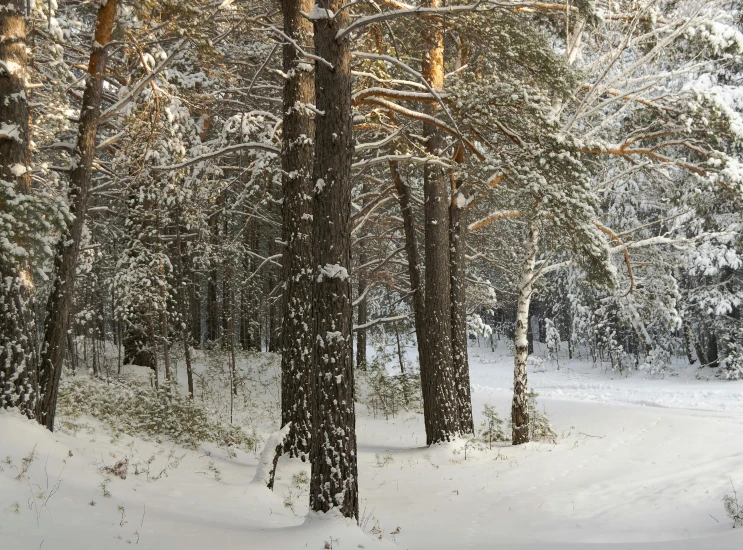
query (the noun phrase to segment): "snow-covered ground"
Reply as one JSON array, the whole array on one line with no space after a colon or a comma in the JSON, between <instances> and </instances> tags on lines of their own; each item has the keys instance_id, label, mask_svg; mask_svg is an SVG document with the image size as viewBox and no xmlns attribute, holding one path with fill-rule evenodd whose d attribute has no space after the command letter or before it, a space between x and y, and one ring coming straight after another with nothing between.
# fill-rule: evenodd
<instances>
[{"instance_id":1,"label":"snow-covered ground","mask_svg":"<svg viewBox=\"0 0 743 550\"><path fill-rule=\"evenodd\" d=\"M280 461L274 493L252 481L261 449L233 456L211 444L192 452L165 441L160 443L127 436L113 438L98 422L87 418L79 431L59 430L53 434L14 415L0 412L0 549L113 549L130 545L161 550L219 549L350 548L398 547L412 549L575 549L743 549L743 530L734 530L722 507L722 495L743 486L743 383L696 379L697 369L679 368L677 376L656 377L635 371L624 377L581 362L561 360L560 369L549 362L529 379L559 436L556 443L531 443L517 448L501 443L490 449L473 449L463 441L426 449L421 415L410 412L386 420L360 404L357 408L362 528L335 519L306 521L306 487L300 479L307 466L299 461ZM501 342L493 354L486 345L469 349L476 423L485 403L494 405L502 418L509 415L512 369L508 349ZM126 480L102 471L125 458L130 461ZM253 395L276 392L265 379L251 390ZM34 454L25 473L23 459Z\"/></svg>"}]
</instances>

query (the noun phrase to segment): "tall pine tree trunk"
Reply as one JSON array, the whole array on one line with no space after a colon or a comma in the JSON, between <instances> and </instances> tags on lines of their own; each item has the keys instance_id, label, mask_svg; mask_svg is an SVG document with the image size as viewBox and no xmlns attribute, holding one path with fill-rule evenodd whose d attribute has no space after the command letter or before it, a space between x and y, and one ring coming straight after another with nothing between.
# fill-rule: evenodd
<instances>
[{"instance_id":1,"label":"tall pine tree trunk","mask_svg":"<svg viewBox=\"0 0 743 550\"><path fill-rule=\"evenodd\" d=\"M713 368L717 368L719 365L719 357L718 342L716 330L716 326L712 325L709 330L708 344L707 351L707 366Z\"/></svg>"},{"instance_id":2,"label":"tall pine tree trunk","mask_svg":"<svg viewBox=\"0 0 743 550\"><path fill-rule=\"evenodd\" d=\"M366 370L367 366L367 356L366 352L367 342L367 329L361 329L356 332L356 367L362 370ZM359 301L357 308L357 325L362 325L366 324L368 319L367 312L367 300L364 298ZM359 266L366 265L367 259L366 243L362 242L359 246L360 250L359 255ZM358 274L358 296L362 297L367 287L367 280L360 274ZM365 181L362 185L362 196L365 197L368 191L368 186ZM362 199L361 206L362 212L366 205L366 201Z\"/></svg>"},{"instance_id":3,"label":"tall pine tree trunk","mask_svg":"<svg viewBox=\"0 0 743 550\"><path fill-rule=\"evenodd\" d=\"M448 178L442 167L427 163L424 168L425 272L425 308L424 331L428 356L426 362L427 372L422 374L422 384L426 437L429 444L452 440L459 431L459 419L455 378L452 360L450 293L449 230L449 207ZM432 21L426 27L423 38L427 50L423 56L422 73L433 89L442 90L444 83L444 51L443 30L440 23ZM432 124L423 124L423 134L426 139L426 151L434 157L443 153L446 143L441 132ZM440 7L442 0L425 0L421 5L432 8ZM429 114L435 115L438 105L429 106Z\"/></svg>"},{"instance_id":4,"label":"tall pine tree trunk","mask_svg":"<svg viewBox=\"0 0 743 550\"><path fill-rule=\"evenodd\" d=\"M403 222L405 241L405 248L408 265L408 272L411 290L413 294L412 298L417 345L420 369L422 381L431 372L427 360L427 351L425 333L425 305L423 289L421 285L420 265L414 217L413 216L411 190L408 184L403 179L399 172L397 162L390 162L389 166L392 179L398 196Z\"/></svg>"},{"instance_id":5,"label":"tall pine tree trunk","mask_svg":"<svg viewBox=\"0 0 743 550\"><path fill-rule=\"evenodd\" d=\"M452 179L453 195L450 207L450 267L451 289L451 321L452 355L456 384L458 412L461 432L467 434L474 433L467 345L466 304L465 259L465 243L467 227L466 220L467 206L467 195L460 182Z\"/></svg>"},{"instance_id":6,"label":"tall pine tree trunk","mask_svg":"<svg viewBox=\"0 0 743 550\"><path fill-rule=\"evenodd\" d=\"M403 229L405 233L405 252L408 262L408 277L410 281L410 289L413 293L413 318L415 322L415 338L418 345L418 361L421 371L421 381L431 370L427 363L428 349L426 345L425 327L426 307L421 279L420 259L418 255L418 240L415 233L415 220L413 216L412 199L410 187L400 174L397 162L390 162L390 171L400 205L400 212L402 213Z\"/></svg>"},{"instance_id":7,"label":"tall pine tree trunk","mask_svg":"<svg viewBox=\"0 0 743 550\"><path fill-rule=\"evenodd\" d=\"M330 63L332 67L320 62L315 63L317 108L321 114L316 118L314 171L314 224L313 241L317 254L315 262L318 267L314 276L313 295L316 372L314 405L312 410L313 434L311 451L310 510L324 512L334 509L346 517L358 518L359 511L355 423L354 376L352 361L352 319L351 282L349 278L351 238L350 214L351 206L351 166L353 153L351 103L351 49L347 39L336 41L336 33L348 23L349 9L340 10L346 0L326 0L327 11L315 6L315 12L322 12L325 16L314 20L315 54Z\"/></svg>"},{"instance_id":8,"label":"tall pine tree trunk","mask_svg":"<svg viewBox=\"0 0 743 550\"><path fill-rule=\"evenodd\" d=\"M367 343L367 333L366 329L359 329L356 334L356 367L362 370L366 370L367 366L367 355L366 351ZM357 310L357 325L363 325L367 323L367 302L365 297L358 303ZM366 289L366 280L359 276L358 287L359 296L363 295ZM367 261L366 253L362 251L359 257L359 262L361 266Z\"/></svg>"},{"instance_id":9,"label":"tall pine tree trunk","mask_svg":"<svg viewBox=\"0 0 743 550\"><path fill-rule=\"evenodd\" d=\"M176 232L177 270L177 277L178 299L181 309L181 332L184 349L184 356L186 367L188 394L192 400L194 397L194 386L193 373L190 344L191 340L191 302L189 298L190 293L187 289L187 279L188 277L183 256L183 246L182 237L180 232L181 218L181 210L179 204L176 211L175 228Z\"/></svg>"},{"instance_id":10,"label":"tall pine tree trunk","mask_svg":"<svg viewBox=\"0 0 743 550\"><path fill-rule=\"evenodd\" d=\"M206 298L207 318L207 333L206 340L211 342L212 347L219 336L218 296L218 274L215 268L209 271L207 279L207 294Z\"/></svg>"},{"instance_id":11,"label":"tall pine tree trunk","mask_svg":"<svg viewBox=\"0 0 743 550\"><path fill-rule=\"evenodd\" d=\"M56 250L52 277L53 283L47 306L47 316L41 353L41 364L39 385L41 394L38 404L37 420L51 431L54 427L55 411L63 361L66 347L65 342L75 281L75 274L85 220L96 145L96 138L101 110L104 75L108 58L107 46L110 41L119 0L109 0L98 9L86 84L80 114L77 144L74 153L70 176L69 207L74 219L60 238Z\"/></svg>"},{"instance_id":12,"label":"tall pine tree trunk","mask_svg":"<svg viewBox=\"0 0 743 550\"><path fill-rule=\"evenodd\" d=\"M514 445L525 443L529 441L529 414L527 400L527 360L529 352L528 335L531 331L529 309L532 296L534 272L539 234L539 229L535 222L530 222L526 251L521 270L515 327L514 346L514 391L512 405L512 441Z\"/></svg>"},{"instance_id":13,"label":"tall pine tree trunk","mask_svg":"<svg viewBox=\"0 0 743 550\"><path fill-rule=\"evenodd\" d=\"M0 136L0 184L7 187L2 194L8 199L17 200L18 196L30 194L31 186L30 169L31 159L30 142L29 105L26 93L27 67L26 21L24 16L26 5L25 0L0 0L0 110L0 126L4 131ZM27 265L10 255L8 250L0 249L0 408L16 407L31 418L34 413L35 387L37 362L34 341L33 308L33 285ZM7 204L2 204L3 212L7 215Z\"/></svg>"}]
</instances>

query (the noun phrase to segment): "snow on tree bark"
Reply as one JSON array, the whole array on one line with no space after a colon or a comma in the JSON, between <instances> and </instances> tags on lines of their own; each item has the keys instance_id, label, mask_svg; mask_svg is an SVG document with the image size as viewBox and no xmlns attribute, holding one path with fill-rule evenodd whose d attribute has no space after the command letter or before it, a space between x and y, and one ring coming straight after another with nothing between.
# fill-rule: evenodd
<instances>
[{"instance_id":1,"label":"snow on tree bark","mask_svg":"<svg viewBox=\"0 0 743 550\"><path fill-rule=\"evenodd\" d=\"M294 457L309 455L311 436L311 420L310 409L313 398L312 374L314 369L312 295L313 253L312 232L313 228L311 199L313 186L311 170L313 159L314 122L312 113L304 106L315 104L313 67L307 64L293 45L286 43L283 47L283 71L289 77L284 81L282 146L283 232L282 238L285 247L282 257L284 289L283 295L282 350L282 425L292 424L284 442L285 452ZM313 0L282 0L285 34L304 47L312 44L313 24L300 15L300 11L309 12L313 7Z\"/></svg>"},{"instance_id":2,"label":"snow on tree bark","mask_svg":"<svg viewBox=\"0 0 743 550\"><path fill-rule=\"evenodd\" d=\"M414 217L413 216L411 190L407 182L403 180L398 168L398 163L391 161L389 165L391 175L398 197L403 223L410 289L414 291L412 300L413 304L414 319L421 378L422 385L426 385L430 369L428 361L428 349L426 345L425 330L425 304L423 288L421 282L421 271Z\"/></svg>"},{"instance_id":3,"label":"snow on tree bark","mask_svg":"<svg viewBox=\"0 0 743 550\"><path fill-rule=\"evenodd\" d=\"M450 268L451 290L451 323L453 368L456 382L457 404L460 424L459 428L462 433L469 434L474 433L474 425L472 409L467 343L466 284L465 277L465 243L467 227L467 193L459 181L453 180L453 196L450 207Z\"/></svg>"},{"instance_id":4,"label":"snow on tree bark","mask_svg":"<svg viewBox=\"0 0 743 550\"><path fill-rule=\"evenodd\" d=\"M351 282L349 277L351 238L350 212L351 208L352 117L351 108L351 49L347 40L336 41L336 34L348 21L348 10L340 10L344 0L329 0L324 7L338 14L334 19L321 18L314 21L315 54L332 64L315 63L315 85L318 115L316 122L313 179L315 183L313 240L316 251L317 270L313 283L313 295L316 372L312 417L313 422L311 456L310 510L320 512L335 510L344 516L358 519L359 515L354 392L354 375L352 361L352 319Z\"/></svg>"},{"instance_id":5,"label":"snow on tree bark","mask_svg":"<svg viewBox=\"0 0 743 550\"><path fill-rule=\"evenodd\" d=\"M526 249L521 271L519 289L515 327L514 348L514 391L512 405L512 441L514 445L529 442L529 415L527 399L527 360L529 351L528 342L528 334L531 330L529 323L529 307L532 296L539 231L537 223L530 221Z\"/></svg>"},{"instance_id":6,"label":"snow on tree bark","mask_svg":"<svg viewBox=\"0 0 743 550\"><path fill-rule=\"evenodd\" d=\"M442 167L429 163L424 166L425 278L425 336L428 353L427 364L428 372L422 376L423 402L427 444L452 440L459 431L459 420L455 382L452 360L450 296L449 229L449 199L447 175ZM425 27L423 38L426 49L422 64L422 75L433 89L442 90L444 83L444 54L443 27L437 22L431 21ZM423 134L426 139L426 151L433 156L439 156L447 146L442 133L435 125L424 123ZM421 4L429 8L438 8L441 0L427 0ZM434 115L438 109L438 105L428 105L428 115Z\"/></svg>"},{"instance_id":7,"label":"snow on tree bark","mask_svg":"<svg viewBox=\"0 0 743 550\"><path fill-rule=\"evenodd\" d=\"M26 3L21 0L1 0L0 5L0 99L0 126L6 130L5 135L0 135L0 184L7 189L2 193L17 197L29 194L31 189L30 166L31 162L29 112L29 105L26 93L27 64L26 23L25 17ZM33 285L27 262L18 258L4 247L0 251L0 406L5 408L16 407L30 418L34 414L36 355L34 343L33 306ZM3 204L3 216L8 217L10 204ZM11 231L20 229L16 227L8 227Z\"/></svg>"},{"instance_id":8,"label":"snow on tree bark","mask_svg":"<svg viewBox=\"0 0 743 550\"><path fill-rule=\"evenodd\" d=\"M104 77L108 56L106 47L110 41L119 0L109 0L98 9L86 83L80 113L77 144L74 152L70 176L69 207L74 218L60 237L55 254L52 278L53 284L47 306L47 315L41 352L39 380L40 394L37 409L37 421L53 432L57 397L66 347L65 343L75 282L75 274L86 215L93 164L96 148L96 138L101 110Z\"/></svg>"}]
</instances>

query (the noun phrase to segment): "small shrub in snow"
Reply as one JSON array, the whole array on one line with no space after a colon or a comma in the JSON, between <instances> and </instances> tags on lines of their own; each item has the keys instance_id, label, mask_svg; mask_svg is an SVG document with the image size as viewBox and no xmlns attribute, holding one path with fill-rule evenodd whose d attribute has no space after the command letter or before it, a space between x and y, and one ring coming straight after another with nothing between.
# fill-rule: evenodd
<instances>
[{"instance_id":1,"label":"small shrub in snow","mask_svg":"<svg viewBox=\"0 0 743 550\"><path fill-rule=\"evenodd\" d=\"M110 479L106 477L106 479L102 481L99 485L100 490L101 489L102 493L105 498L109 498L111 497L111 493L108 489L108 484L110 483Z\"/></svg>"},{"instance_id":2,"label":"small shrub in snow","mask_svg":"<svg viewBox=\"0 0 743 550\"><path fill-rule=\"evenodd\" d=\"M720 362L720 368L717 375L721 379L734 381L743 379L743 345L739 342L734 341L726 334L727 338L722 338L723 347L726 351L726 355ZM743 341L743 329L740 329L738 337Z\"/></svg>"},{"instance_id":3,"label":"small shrub in snow","mask_svg":"<svg viewBox=\"0 0 743 550\"><path fill-rule=\"evenodd\" d=\"M380 455L379 453L375 453L375 457L377 466L381 468L390 464L395 461L392 456L388 454L384 455Z\"/></svg>"},{"instance_id":4,"label":"small shrub in snow","mask_svg":"<svg viewBox=\"0 0 743 550\"><path fill-rule=\"evenodd\" d=\"M304 499L309 493L309 477L306 471L303 470L294 474L293 474L288 493L284 493L284 507L291 510L295 514L295 504L299 501Z\"/></svg>"},{"instance_id":5,"label":"small shrub in snow","mask_svg":"<svg viewBox=\"0 0 743 550\"><path fill-rule=\"evenodd\" d=\"M545 319L545 324L546 340L548 351L548 356L550 360L556 362L559 370L560 334L554 322L550 319Z\"/></svg>"},{"instance_id":6,"label":"small shrub in snow","mask_svg":"<svg viewBox=\"0 0 743 550\"><path fill-rule=\"evenodd\" d=\"M213 421L201 405L180 392L176 386L166 385L159 390L115 381L106 382L86 376L65 377L61 385L58 406L62 415L74 419L82 415L89 415L101 421L116 435L142 435L158 440L166 438L195 450L203 441L214 442L222 446L250 448L254 445L253 439L240 428Z\"/></svg>"},{"instance_id":7,"label":"small shrub in snow","mask_svg":"<svg viewBox=\"0 0 743 550\"><path fill-rule=\"evenodd\" d=\"M105 473L118 477L123 480L125 480L127 476L128 472L128 468L129 462L128 458L123 458L125 459L120 460L111 466L104 466L101 470Z\"/></svg>"},{"instance_id":8,"label":"small shrub in snow","mask_svg":"<svg viewBox=\"0 0 743 550\"><path fill-rule=\"evenodd\" d=\"M549 420L548 416L545 411L538 408L536 400L539 395L532 389L527 394L527 404L529 412L529 439L532 441L553 441L557 438L557 434L553 429Z\"/></svg>"},{"instance_id":9,"label":"small shrub in snow","mask_svg":"<svg viewBox=\"0 0 743 550\"><path fill-rule=\"evenodd\" d=\"M643 363L639 366L639 370L644 371L652 375L658 375L665 376L665 374L670 373L671 359L670 353L666 350L659 348L653 348L648 354Z\"/></svg>"},{"instance_id":10,"label":"small shrub in snow","mask_svg":"<svg viewBox=\"0 0 743 550\"><path fill-rule=\"evenodd\" d=\"M726 514L733 522L733 527L743 526L743 502L738 501L737 493L733 487L733 494L725 494L723 498L723 502Z\"/></svg>"},{"instance_id":11,"label":"small shrub in snow","mask_svg":"<svg viewBox=\"0 0 743 550\"><path fill-rule=\"evenodd\" d=\"M18 474L15 479L18 481L22 481L26 479L29 468L32 463L36 459L37 455L34 447L28 455L22 459L20 469Z\"/></svg>"},{"instance_id":12,"label":"small shrub in snow","mask_svg":"<svg viewBox=\"0 0 743 550\"><path fill-rule=\"evenodd\" d=\"M220 481L222 477L222 473L220 469L218 467L213 460L211 460L208 466L208 470L213 476L216 481Z\"/></svg>"},{"instance_id":13,"label":"small shrub in snow","mask_svg":"<svg viewBox=\"0 0 743 550\"><path fill-rule=\"evenodd\" d=\"M492 448L492 442L507 441L508 439L504 430L504 421L498 415L492 405L486 404L483 410L483 419L480 424L480 428L477 434L480 441L488 444L489 448Z\"/></svg>"},{"instance_id":14,"label":"small shrub in snow","mask_svg":"<svg viewBox=\"0 0 743 550\"><path fill-rule=\"evenodd\" d=\"M369 365L366 373L360 372L358 378L360 385L364 385L366 391L358 392L357 395L365 395L364 401L376 417L377 412L384 414L385 418L394 417L402 411L420 410L422 405L422 397L419 373L409 368L405 373L393 374L388 371L386 366L393 361L392 355L380 352Z\"/></svg>"}]
</instances>

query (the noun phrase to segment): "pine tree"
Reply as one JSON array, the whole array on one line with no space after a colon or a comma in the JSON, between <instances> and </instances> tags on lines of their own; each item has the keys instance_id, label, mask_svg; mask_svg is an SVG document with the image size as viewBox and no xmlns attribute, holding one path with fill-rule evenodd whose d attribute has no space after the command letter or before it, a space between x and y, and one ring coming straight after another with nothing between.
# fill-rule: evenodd
<instances>
[{"instance_id":1,"label":"pine tree","mask_svg":"<svg viewBox=\"0 0 743 550\"><path fill-rule=\"evenodd\" d=\"M110 41L119 0L109 0L98 9L85 91L81 107L77 142L74 160L70 167L70 209L75 218L59 239L55 255L53 275L53 287L48 300L43 342L41 348L39 383L40 391L36 416L38 421L53 431L58 392L66 346L66 339L71 304L75 281L75 270L80 249L80 244L87 208L101 107L104 75L108 58L107 46Z\"/></svg>"},{"instance_id":2,"label":"pine tree","mask_svg":"<svg viewBox=\"0 0 743 550\"><path fill-rule=\"evenodd\" d=\"M317 3L313 11L315 54L323 60L315 64L315 86L319 116L315 122L315 145L313 173L314 186L313 215L317 270L314 274L313 296L316 374L315 380L311 458L310 509L319 512L337 511L344 516L359 518L357 457L355 423L354 382L352 354L352 318L350 269L351 265L351 230L350 226L352 138L351 97L351 49L348 39L337 39L336 34L348 23L348 10L340 11L344 0L330 0L324 8Z\"/></svg>"},{"instance_id":3,"label":"pine tree","mask_svg":"<svg viewBox=\"0 0 743 550\"><path fill-rule=\"evenodd\" d=\"M0 393L0 404L3 408L16 407L29 417L33 417L36 394L36 356L33 317L33 279L30 269L28 247L30 243L24 229L36 229L28 218L37 215L31 191L30 113L26 87L29 76L27 68L25 2L18 0L3 0L0 4L0 98L0 167L0 191L3 208L2 235L3 246L0 250Z\"/></svg>"},{"instance_id":4,"label":"pine tree","mask_svg":"<svg viewBox=\"0 0 743 550\"><path fill-rule=\"evenodd\" d=\"M283 99L282 152L282 194L283 223L282 238L284 246L282 257L283 272L282 425L291 422L291 429L285 441L285 449L291 457L309 455L312 423L310 412L314 397L314 349L312 299L312 280L315 267L313 254L313 213L311 200L313 189L311 168L313 155L314 121L310 106L315 104L313 65L300 54L291 43L283 45L283 70L287 77L284 84ZM312 23L304 18L299 12L311 12L314 5L313 0L283 0L284 33L305 48L312 43Z\"/></svg>"}]
</instances>

